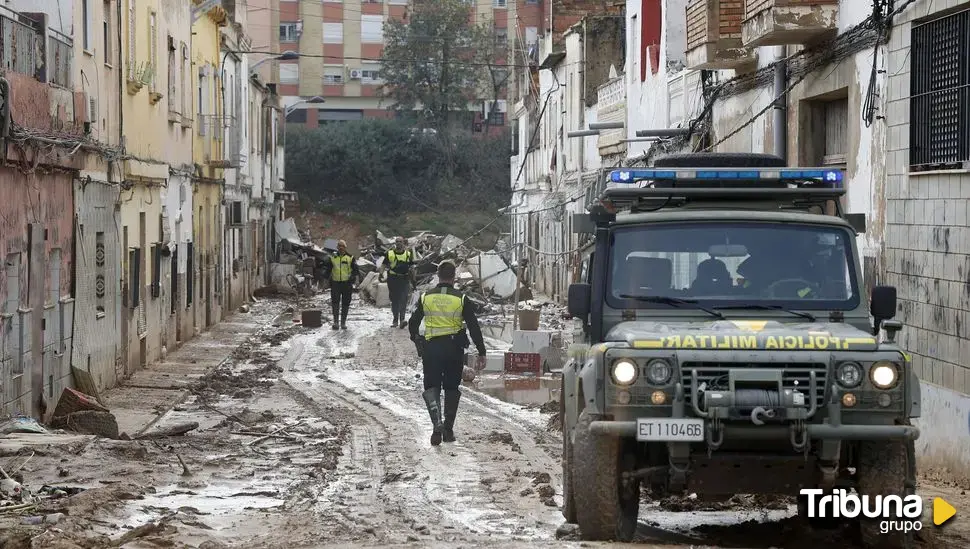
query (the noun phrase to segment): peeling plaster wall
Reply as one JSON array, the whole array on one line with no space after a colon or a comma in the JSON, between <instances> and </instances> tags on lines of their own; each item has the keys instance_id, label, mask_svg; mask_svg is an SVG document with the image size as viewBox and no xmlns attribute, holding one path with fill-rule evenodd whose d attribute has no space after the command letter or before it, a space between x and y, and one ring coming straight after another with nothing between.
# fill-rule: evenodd
<instances>
[{"instance_id":1,"label":"peeling plaster wall","mask_svg":"<svg viewBox=\"0 0 970 549\"><path fill-rule=\"evenodd\" d=\"M75 230L76 264L75 342L71 359L74 366L90 373L100 390L115 386L124 375L121 353L122 298L121 293L121 234L120 211L115 208L119 195L118 187L101 181L82 179L74 182L75 213L77 217Z\"/></svg>"},{"instance_id":2,"label":"peeling plaster wall","mask_svg":"<svg viewBox=\"0 0 970 549\"><path fill-rule=\"evenodd\" d=\"M44 397L50 402L52 392L58 394L62 388L71 384L70 365L74 306L71 292L73 273L73 225L74 213L71 174L62 172L25 174L13 167L0 168L0 194L4 199L0 204L0 248L4 262L0 271L0 406L0 415L22 413L29 416L33 414L32 403L38 396L33 389L44 387ZM34 254L31 237L44 240L39 244L40 258ZM39 340L34 330L41 326L38 316L43 316L45 326ZM38 353L42 353L43 371L38 371L35 367ZM36 273L42 273L42 279L35 278ZM43 377L38 384L37 373Z\"/></svg>"}]
</instances>

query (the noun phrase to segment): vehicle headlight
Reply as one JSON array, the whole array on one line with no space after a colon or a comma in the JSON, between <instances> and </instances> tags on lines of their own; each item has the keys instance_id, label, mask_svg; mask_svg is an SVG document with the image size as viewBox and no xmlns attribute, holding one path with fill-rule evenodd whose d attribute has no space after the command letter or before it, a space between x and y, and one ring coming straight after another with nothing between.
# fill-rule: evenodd
<instances>
[{"instance_id":1,"label":"vehicle headlight","mask_svg":"<svg viewBox=\"0 0 970 549\"><path fill-rule=\"evenodd\" d=\"M872 382L877 388L884 389L890 389L896 385L898 378L898 369L895 363L883 361L874 364L870 372L870 377Z\"/></svg>"},{"instance_id":2,"label":"vehicle headlight","mask_svg":"<svg viewBox=\"0 0 970 549\"><path fill-rule=\"evenodd\" d=\"M840 385L846 388L853 388L858 386L861 382L863 378L863 372L862 368L859 364L852 362L847 362L840 365L837 371L837 379Z\"/></svg>"},{"instance_id":3,"label":"vehicle headlight","mask_svg":"<svg viewBox=\"0 0 970 549\"><path fill-rule=\"evenodd\" d=\"M672 374L672 369L669 363L663 360L658 359L650 362L647 366L647 370L646 370L648 381L654 385L664 385L668 383Z\"/></svg>"},{"instance_id":4,"label":"vehicle headlight","mask_svg":"<svg viewBox=\"0 0 970 549\"><path fill-rule=\"evenodd\" d=\"M632 361L625 359L620 359L613 364L613 378L615 382L621 385L630 385L636 380L637 374L637 367Z\"/></svg>"}]
</instances>

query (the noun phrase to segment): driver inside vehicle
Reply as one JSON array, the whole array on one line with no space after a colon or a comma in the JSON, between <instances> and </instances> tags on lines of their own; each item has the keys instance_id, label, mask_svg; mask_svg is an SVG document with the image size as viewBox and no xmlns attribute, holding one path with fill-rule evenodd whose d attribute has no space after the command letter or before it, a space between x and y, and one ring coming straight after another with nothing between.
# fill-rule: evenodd
<instances>
[{"instance_id":1,"label":"driver inside vehicle","mask_svg":"<svg viewBox=\"0 0 970 549\"><path fill-rule=\"evenodd\" d=\"M795 241L779 242L769 238L760 239L746 244L751 255L738 266L737 273L744 280L738 285L744 294L783 299L812 299L818 295L818 275L814 260L820 252L819 244L814 234L801 235ZM782 251L788 251L785 258L780 256Z\"/></svg>"}]
</instances>

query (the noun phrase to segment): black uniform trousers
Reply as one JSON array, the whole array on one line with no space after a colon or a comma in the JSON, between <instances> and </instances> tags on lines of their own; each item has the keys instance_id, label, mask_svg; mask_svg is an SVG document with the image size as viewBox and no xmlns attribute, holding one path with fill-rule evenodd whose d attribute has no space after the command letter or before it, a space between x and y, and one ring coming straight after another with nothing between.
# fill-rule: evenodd
<instances>
[{"instance_id":1,"label":"black uniform trousers","mask_svg":"<svg viewBox=\"0 0 970 549\"><path fill-rule=\"evenodd\" d=\"M407 296L410 283L407 275L388 274L387 282L393 317L398 320L404 320L407 306Z\"/></svg>"},{"instance_id":2,"label":"black uniform trousers","mask_svg":"<svg viewBox=\"0 0 970 549\"><path fill-rule=\"evenodd\" d=\"M461 344L462 334L447 336L440 336L426 341L422 353L424 390L441 387L446 391L453 391L459 388L462 380L464 349Z\"/></svg>"},{"instance_id":3,"label":"black uniform trousers","mask_svg":"<svg viewBox=\"0 0 970 549\"><path fill-rule=\"evenodd\" d=\"M335 281L331 280L330 287L334 323L341 322L345 322L348 314L352 295L353 286L351 281Z\"/></svg>"}]
</instances>

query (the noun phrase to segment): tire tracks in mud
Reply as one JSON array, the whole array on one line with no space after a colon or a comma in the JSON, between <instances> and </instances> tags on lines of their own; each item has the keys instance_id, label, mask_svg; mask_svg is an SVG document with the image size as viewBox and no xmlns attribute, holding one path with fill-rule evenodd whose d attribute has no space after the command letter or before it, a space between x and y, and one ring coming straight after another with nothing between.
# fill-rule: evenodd
<instances>
[{"instance_id":1,"label":"tire tracks in mud","mask_svg":"<svg viewBox=\"0 0 970 549\"><path fill-rule=\"evenodd\" d=\"M489 408L486 399L465 387L456 427L459 442L434 448L429 445L430 426L408 358L413 352L403 330L389 333L375 333L358 348L356 358L339 358L332 345L337 342L323 336L317 343L295 342L286 360L284 382L316 404L333 403L346 410L352 426L347 448L330 483L319 495L317 509L323 517L334 519L339 525L331 534L344 539L379 538L389 542L429 540L481 541L499 538L511 540L551 540L561 520L558 509L518 495L522 484L532 480L525 471L547 472L555 479L557 468L549 449L535 445L542 435ZM501 445L489 440L489 435L497 430L512 434L513 445Z\"/></svg>"}]
</instances>

